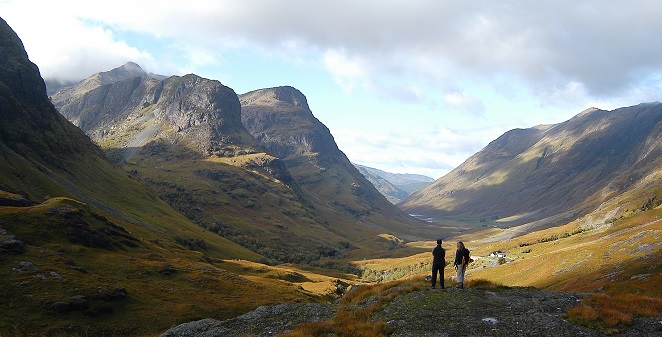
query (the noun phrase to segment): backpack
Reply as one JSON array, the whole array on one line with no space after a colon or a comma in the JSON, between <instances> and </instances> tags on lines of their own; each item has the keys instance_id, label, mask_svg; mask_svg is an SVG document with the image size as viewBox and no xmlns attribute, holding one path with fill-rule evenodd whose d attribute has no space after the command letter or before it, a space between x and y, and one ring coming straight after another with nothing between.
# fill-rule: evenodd
<instances>
[{"instance_id":1,"label":"backpack","mask_svg":"<svg viewBox=\"0 0 662 337\"><path fill-rule=\"evenodd\" d=\"M474 261L470 256L470 252L469 250L465 248L466 254L467 257L468 255L468 262L466 264L473 263ZM463 264L465 264L464 261L465 263L465 256L463 256L462 259Z\"/></svg>"}]
</instances>

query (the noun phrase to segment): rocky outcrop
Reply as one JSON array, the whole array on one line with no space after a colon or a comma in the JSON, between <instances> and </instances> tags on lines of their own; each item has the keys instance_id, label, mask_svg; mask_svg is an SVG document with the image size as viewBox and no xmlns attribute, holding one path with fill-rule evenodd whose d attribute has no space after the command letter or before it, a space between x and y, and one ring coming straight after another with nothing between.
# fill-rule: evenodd
<instances>
[{"instance_id":1,"label":"rocky outcrop","mask_svg":"<svg viewBox=\"0 0 662 337\"><path fill-rule=\"evenodd\" d=\"M255 138L267 146L270 151L279 157L285 159L289 157L313 154L330 161L334 158L340 156L340 152L329 130L317 119L313 115L303 94L294 88L290 87L278 87L274 88L257 90L241 95L240 100L242 107L242 123ZM320 165L324 166L323 161Z\"/></svg>"},{"instance_id":2,"label":"rocky outcrop","mask_svg":"<svg viewBox=\"0 0 662 337\"><path fill-rule=\"evenodd\" d=\"M257 90L239 96L242 107L242 122L251 135L261 142L273 153L281 158L292 175L302 188L339 214L349 215L348 220L358 219L361 223L393 233L416 230L416 235L424 235L417 227L423 225L394 206L360 173L338 147L329 129L314 116L303 94L295 88L287 86Z\"/></svg>"},{"instance_id":3,"label":"rocky outcrop","mask_svg":"<svg viewBox=\"0 0 662 337\"><path fill-rule=\"evenodd\" d=\"M168 143L194 148L202 155L232 156L241 153L253 153L261 150L261 146L246 132L241 123L241 111L238 99L234 91L217 81L205 79L192 74L181 77L174 76L161 80L149 76L143 71L136 70L137 64L129 67L125 66L105 73L101 73L83 81L76 86L62 89L52 96L52 101L60 112L86 132L94 140L102 145L118 148L139 148L157 139L166 139ZM130 151L122 159L130 159L136 152ZM98 86L89 85L90 81L99 84Z\"/></svg>"},{"instance_id":4,"label":"rocky outcrop","mask_svg":"<svg viewBox=\"0 0 662 337\"><path fill-rule=\"evenodd\" d=\"M176 326L163 333L160 337L203 337L226 336L276 336L283 332L292 330L296 325L307 322L316 322L330 320L335 313L333 306L325 304L304 304L286 303L273 306L262 306L253 311L229 320L222 321L207 319L186 323Z\"/></svg>"},{"instance_id":5,"label":"rocky outcrop","mask_svg":"<svg viewBox=\"0 0 662 337\"><path fill-rule=\"evenodd\" d=\"M70 170L72 164L83 156L105 158L101 150L88 140L85 134L60 115L47 98L45 84L36 65L29 60L20 40L4 20L0 19L0 146L6 146L7 150L2 150L5 162L9 162L10 151L22 157L45 166L42 170L53 167ZM9 190L9 182L0 182L0 189ZM19 180L28 178L20 173L12 184ZM30 197L26 190L26 196Z\"/></svg>"},{"instance_id":6,"label":"rocky outcrop","mask_svg":"<svg viewBox=\"0 0 662 337\"><path fill-rule=\"evenodd\" d=\"M0 254L17 255L23 254L26 250L25 245L22 241L18 240L15 236L10 234L4 229L0 227Z\"/></svg>"}]
</instances>

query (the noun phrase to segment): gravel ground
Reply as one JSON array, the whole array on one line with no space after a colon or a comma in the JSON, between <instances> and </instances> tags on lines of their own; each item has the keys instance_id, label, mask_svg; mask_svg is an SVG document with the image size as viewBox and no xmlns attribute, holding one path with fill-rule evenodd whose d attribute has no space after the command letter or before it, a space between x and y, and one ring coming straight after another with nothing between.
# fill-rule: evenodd
<instances>
[{"instance_id":1,"label":"gravel ground","mask_svg":"<svg viewBox=\"0 0 662 337\"><path fill-rule=\"evenodd\" d=\"M444 290L438 289L414 292L395 298L377 317L394 329L393 337L408 336L560 336L603 336L599 331L573 325L562 318L567 309L576 305L582 295L531 289L513 288L495 290L457 289L453 288Z\"/></svg>"}]
</instances>

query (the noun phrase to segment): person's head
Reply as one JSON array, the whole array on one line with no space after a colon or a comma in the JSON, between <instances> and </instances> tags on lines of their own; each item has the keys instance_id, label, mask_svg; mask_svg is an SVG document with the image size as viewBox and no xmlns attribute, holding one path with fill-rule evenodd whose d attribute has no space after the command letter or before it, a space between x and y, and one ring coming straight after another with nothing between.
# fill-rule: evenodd
<instances>
[{"instance_id":1,"label":"person's head","mask_svg":"<svg viewBox=\"0 0 662 337\"><path fill-rule=\"evenodd\" d=\"M436 245L441 245L442 243L442 239L437 239L436 243L438 244Z\"/></svg>"},{"instance_id":2,"label":"person's head","mask_svg":"<svg viewBox=\"0 0 662 337\"><path fill-rule=\"evenodd\" d=\"M457 246L458 249L465 249L465 247L463 243L464 242L458 241Z\"/></svg>"}]
</instances>

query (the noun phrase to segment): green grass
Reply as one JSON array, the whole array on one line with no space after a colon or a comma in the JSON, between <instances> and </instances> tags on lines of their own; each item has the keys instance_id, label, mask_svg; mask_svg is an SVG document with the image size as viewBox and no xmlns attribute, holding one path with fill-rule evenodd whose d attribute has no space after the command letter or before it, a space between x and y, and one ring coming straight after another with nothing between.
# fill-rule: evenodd
<instances>
[{"instance_id":1,"label":"green grass","mask_svg":"<svg viewBox=\"0 0 662 337\"><path fill-rule=\"evenodd\" d=\"M122 336L144 336L157 335L176 324L207 317L221 319L233 317L267 304L276 304L297 299L308 301L329 301L334 295L333 279L304 271L301 282L287 278L288 273L273 266L264 271L245 272L223 261L240 259L239 264L261 259L260 255L200 227L179 213L125 173L100 158L86 157L72 159L62 158L63 168L43 166L39 168L9 150L5 153L10 160L0 162L0 186L13 192L4 195L26 195L38 204L30 207L0 207L0 227L24 243L27 251L20 255L0 255L0 335L25 336L64 335L93 336L103 335ZM73 295L88 298L88 308L60 313L53 311L54 302L70 302ZM126 297L108 301L102 296L118 288L126 290ZM39 269L26 269L21 262L27 262ZM91 241L104 247L87 246Z\"/></svg>"},{"instance_id":2,"label":"green grass","mask_svg":"<svg viewBox=\"0 0 662 337\"><path fill-rule=\"evenodd\" d=\"M234 317L262 305L274 304L301 299L305 301L327 301L332 299L336 278L278 267L271 267L247 261L211 259L206 252L189 250L166 238L140 240L134 245L122 245L126 237L109 235L107 240L113 243L108 249L91 247L70 241L72 229L79 230L82 223L99 232L108 224L82 203L68 198L56 198L32 207L0 207L0 227L24 241L27 247L26 252L20 255L0 255L0 284L3 290L0 296L0 335L33 336L65 334L81 335L146 336L161 333L173 325L203 318L224 319ZM70 302L73 296L84 296L88 301L88 308L58 313L53 309L56 302ZM107 298L120 287L127 294L118 298ZM129 224L114 219L116 226L122 225L131 228ZM75 215L75 221L70 223L68 215Z\"/></svg>"}]
</instances>

